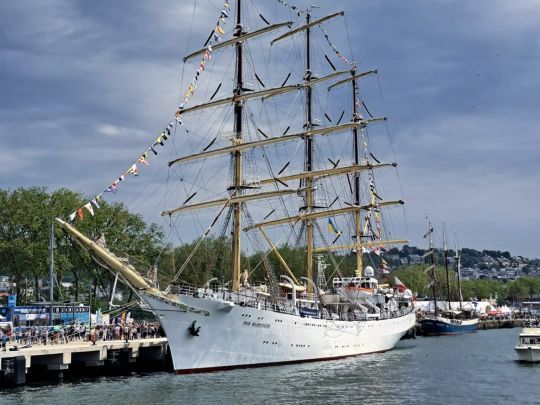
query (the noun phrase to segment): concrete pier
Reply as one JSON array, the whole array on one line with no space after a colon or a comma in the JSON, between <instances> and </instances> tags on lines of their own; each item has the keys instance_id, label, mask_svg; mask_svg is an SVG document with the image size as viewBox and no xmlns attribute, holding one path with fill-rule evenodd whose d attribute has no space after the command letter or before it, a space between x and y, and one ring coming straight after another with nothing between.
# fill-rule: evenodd
<instances>
[{"instance_id":1,"label":"concrete pier","mask_svg":"<svg viewBox=\"0 0 540 405\"><path fill-rule=\"evenodd\" d=\"M38 379L62 380L65 373L73 372L77 374L100 374L100 370L105 374L115 370L118 372L129 371L137 364L140 368L161 363L164 370L168 347L167 338L149 338L147 339L131 340L127 342L118 340L90 342L84 341L77 341L63 344L33 345L29 347L18 345L8 344L8 351L0 351L0 387L19 385L25 384L29 376Z\"/></svg>"},{"instance_id":2,"label":"concrete pier","mask_svg":"<svg viewBox=\"0 0 540 405\"><path fill-rule=\"evenodd\" d=\"M504 319L496 320L483 320L479 321L478 329L484 330L489 329L508 328L519 327L523 327L524 323L524 319L510 319L508 320Z\"/></svg>"}]
</instances>

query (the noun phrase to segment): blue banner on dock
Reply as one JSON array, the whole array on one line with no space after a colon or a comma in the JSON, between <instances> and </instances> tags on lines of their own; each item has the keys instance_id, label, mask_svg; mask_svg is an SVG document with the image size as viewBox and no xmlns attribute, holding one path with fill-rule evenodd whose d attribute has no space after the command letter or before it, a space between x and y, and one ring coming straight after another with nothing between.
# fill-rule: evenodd
<instances>
[{"instance_id":1,"label":"blue banner on dock","mask_svg":"<svg viewBox=\"0 0 540 405\"><path fill-rule=\"evenodd\" d=\"M7 307L10 308L16 307L16 295L10 295L8 296Z\"/></svg>"},{"instance_id":2,"label":"blue banner on dock","mask_svg":"<svg viewBox=\"0 0 540 405\"><path fill-rule=\"evenodd\" d=\"M50 307L41 305L31 305L27 306L20 306L0 308L0 315L4 316L9 320L13 322L15 326L47 326L49 322ZM63 306L53 306L53 324L63 324L72 322L89 323L90 319L90 306L68 305Z\"/></svg>"}]
</instances>

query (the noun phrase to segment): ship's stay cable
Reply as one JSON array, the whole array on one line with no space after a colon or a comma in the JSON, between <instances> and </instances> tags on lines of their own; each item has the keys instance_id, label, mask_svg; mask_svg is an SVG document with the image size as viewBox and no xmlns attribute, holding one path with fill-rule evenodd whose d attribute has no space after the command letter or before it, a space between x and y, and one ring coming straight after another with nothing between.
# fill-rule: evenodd
<instances>
[{"instance_id":1,"label":"ship's stay cable","mask_svg":"<svg viewBox=\"0 0 540 405\"><path fill-rule=\"evenodd\" d=\"M271 162L269 161L280 162L279 146L276 144L261 148L268 170L273 177L274 173ZM270 119L268 112L269 108L263 108L262 101L259 105L259 117L266 117L267 127L271 129L273 133L277 133L278 129L272 129L275 121ZM250 112L247 116L248 116L254 128L260 127L255 122L253 113L249 109L249 103L246 106ZM287 206L291 204L285 204L285 200L284 197L280 197L280 201L282 202L282 206L285 210L286 216L290 216ZM298 108L298 103L293 102L288 104L289 112L296 105ZM266 61L265 65L267 76L271 77L268 70L269 61ZM295 96L296 100L299 96L299 92ZM285 60L291 63L289 57ZM272 104L265 102L265 105ZM279 115L276 109L275 114ZM285 115L290 116L290 112ZM258 138L260 139L258 132L257 134ZM269 57L271 59L271 51ZM251 57L251 52L249 54Z\"/></svg>"},{"instance_id":2,"label":"ship's stay cable","mask_svg":"<svg viewBox=\"0 0 540 405\"><path fill-rule=\"evenodd\" d=\"M198 180L206 173L205 166L213 160L205 159L200 159L197 166L197 162L185 166L193 168L193 167L198 166L197 174L192 182L187 181L185 177L181 175L181 173L177 175L179 180L181 184L189 184L193 186L189 190L187 189L184 190L186 196L191 195L194 191L196 187L199 187L197 191L204 190L210 192L214 196L221 195L199 185L203 182ZM226 123L226 119L224 117L221 123L217 128L217 132L221 133ZM223 168L217 167L214 175L218 174ZM211 125L214 129L218 124L214 121Z\"/></svg>"},{"instance_id":3,"label":"ship's stay cable","mask_svg":"<svg viewBox=\"0 0 540 405\"><path fill-rule=\"evenodd\" d=\"M194 248L190 253L181 267L177 272L171 281L173 284L179 277L185 269L190 261L206 238L210 232L213 227L216 223L223 212L228 205L230 200L234 196L232 193L219 212L205 232L201 237Z\"/></svg>"},{"instance_id":4,"label":"ship's stay cable","mask_svg":"<svg viewBox=\"0 0 540 405\"><path fill-rule=\"evenodd\" d=\"M184 189L185 195L192 195L195 188L197 193L202 190L206 191L209 195L217 195L221 196L221 194L215 194L215 191L211 190L206 187L201 186L199 179L205 172L204 168L207 163L207 158L201 162L194 182L189 181L179 175L178 176L180 183ZM223 130L226 120L226 119L222 117L220 126L217 132L219 133ZM201 220L197 217L193 217L196 221L198 226L202 233L203 226ZM215 128L217 123L215 122L220 118L216 116L216 120L211 124L211 128ZM176 233L180 241L182 240L179 233L176 229ZM188 190L185 186L186 184L191 185L191 188ZM217 175L222 169L218 167L216 171ZM181 216L177 216L178 220ZM176 220L175 223L176 226Z\"/></svg>"},{"instance_id":5,"label":"ship's stay cable","mask_svg":"<svg viewBox=\"0 0 540 405\"><path fill-rule=\"evenodd\" d=\"M131 206L137 203L139 208L144 202L149 200L149 198L143 200L142 194L138 194L130 200L127 204ZM194 16L197 8L197 1L195 1L193 11L192 21L189 29L188 38L188 47L191 40L193 23L195 20ZM117 223L117 216L114 216L108 223L105 229L108 229ZM154 191L157 190L161 185L157 182L153 183L153 177L152 179L148 179L147 183L151 183L155 184ZM185 64L183 64L181 76L180 81L183 82L183 80L185 69ZM127 246L126 250L129 251L133 246L133 242ZM154 174L154 178L161 173L161 171L155 175ZM150 195L156 195L156 193L154 192ZM142 184L143 187L145 184ZM176 134L176 127L175 132Z\"/></svg>"},{"instance_id":6,"label":"ship's stay cable","mask_svg":"<svg viewBox=\"0 0 540 405\"><path fill-rule=\"evenodd\" d=\"M186 45L186 49L190 49L191 47L191 41L194 21L196 20L195 16L197 8L197 0L194 0L193 10L191 20L190 26L189 27L187 40ZM180 80L180 83L184 83L184 79L185 69L186 63L182 63L182 68ZM182 98L182 96L180 92L178 94L177 104L179 104Z\"/></svg>"},{"instance_id":7,"label":"ship's stay cable","mask_svg":"<svg viewBox=\"0 0 540 405\"><path fill-rule=\"evenodd\" d=\"M387 121L385 121L386 134L388 138L390 145L394 161L397 161L397 158L395 150L393 141L390 133L389 126ZM405 206L402 206L403 217L404 219L405 233L410 240L410 235L408 225L408 221ZM375 75L377 76L377 80L380 98L383 109L386 109L382 89L382 87L379 75ZM399 173L399 170L396 166L395 170L396 176L398 182L400 193L403 199L405 199L405 195L403 189Z\"/></svg>"},{"instance_id":8,"label":"ship's stay cable","mask_svg":"<svg viewBox=\"0 0 540 405\"><path fill-rule=\"evenodd\" d=\"M334 146L332 140L331 135L317 140L317 142L313 142L314 148L314 163L316 167L324 167L326 159L322 157L326 154L322 151L330 150L331 156L335 156ZM315 205L323 205L328 201L329 195L327 188L332 189L335 195L339 195L336 189L336 183L340 183L340 175L332 182L328 182L324 179L320 179L315 183L318 190L315 200ZM328 108L328 92L326 92L324 99L320 96L320 90L317 86L313 92L314 96L313 109L315 113L315 117L313 121L316 124L322 124L322 118L325 112ZM321 63L324 52L316 40L312 50L314 58L314 68L311 70L316 72L322 69ZM320 235L324 245L328 244L319 228ZM319 227L319 223L315 219L314 223ZM325 100L325 107L321 106Z\"/></svg>"},{"instance_id":9,"label":"ship's stay cable","mask_svg":"<svg viewBox=\"0 0 540 405\"><path fill-rule=\"evenodd\" d=\"M269 281L270 284L277 284L277 279L275 279L275 271L273 268L272 264L268 259L269 254L274 250L271 248L265 253L262 242L258 234L258 230L254 229L252 233L248 233L248 240L253 247L254 251L261 254L261 259L253 269L250 273L250 277L262 262L266 268ZM244 215L246 219L246 223L250 226L254 225L254 223L250 213L246 208ZM273 244L276 246L285 238L286 234L284 232L280 239ZM277 285L271 285L271 288L277 288Z\"/></svg>"},{"instance_id":10,"label":"ship's stay cable","mask_svg":"<svg viewBox=\"0 0 540 405\"><path fill-rule=\"evenodd\" d=\"M276 145L269 145L261 149L263 152L264 160L268 169L270 176L274 177L275 173L272 166L271 160L275 162L279 162L279 154L277 150L278 146ZM290 216L287 209L287 204L285 204L284 196L280 198L280 199L285 210L287 216ZM255 128L256 124L254 121L253 114L251 112L247 115ZM296 147L295 154L298 150L298 142ZM275 184L276 189L280 188ZM272 149L271 146L275 146Z\"/></svg>"},{"instance_id":11,"label":"ship's stay cable","mask_svg":"<svg viewBox=\"0 0 540 405\"><path fill-rule=\"evenodd\" d=\"M188 190L185 186L187 182L185 182L185 176L182 175L183 171L181 167L176 167L174 171L179 173L177 176L184 191L185 195L190 195L194 192L194 188L200 191L199 181L199 177L205 173L204 167L207 162L202 162L197 173L194 184L191 184L192 187ZM198 92L198 94L202 95L205 100L210 92L210 87L213 83L213 80L208 80L208 83L206 87L206 91L204 95L203 92ZM212 79L215 75L214 70L215 63L210 66L210 64L207 64L206 69L210 74L208 79ZM196 150L194 143L195 138L190 134L187 138L187 142L190 146L190 150ZM220 119L220 114L215 114L214 123L210 125L209 129L208 129L206 134L214 128L216 128L217 121ZM196 119L196 128L202 128L200 120L202 119L202 115L200 113L197 117L191 117ZM229 62L225 71L221 76L226 76L230 69L233 58L229 58ZM218 129L217 133L221 132L224 126L225 120L226 119L222 118L221 126L222 127ZM203 228L202 223L198 222L201 230ZM177 216L175 223L181 218L181 216ZM201 140L204 143L204 137L199 136ZM223 115L227 116L227 110Z\"/></svg>"},{"instance_id":12,"label":"ship's stay cable","mask_svg":"<svg viewBox=\"0 0 540 405\"><path fill-rule=\"evenodd\" d=\"M343 275L339 266L339 263L336 261L335 256L332 252L329 252L328 255L329 256L331 261L334 266L334 272L338 274L340 278L343 278ZM317 229L325 245L329 246L329 245L326 239L319 224L320 223L315 223Z\"/></svg>"},{"instance_id":13,"label":"ship's stay cable","mask_svg":"<svg viewBox=\"0 0 540 405\"><path fill-rule=\"evenodd\" d=\"M342 255L339 261L338 263L337 261L337 266L335 266L334 270L329 276L327 279L327 282L333 278L337 273L337 269L340 268L341 268L341 264L346 260L347 256L348 255ZM339 274L338 274L341 278L343 276Z\"/></svg>"},{"instance_id":14,"label":"ship's stay cable","mask_svg":"<svg viewBox=\"0 0 540 405\"><path fill-rule=\"evenodd\" d=\"M351 60L354 61L355 61L351 38L350 36L350 32L347 21L348 20L346 15L343 15L344 24L346 33L349 50L349 55L351 56Z\"/></svg>"},{"instance_id":15,"label":"ship's stay cable","mask_svg":"<svg viewBox=\"0 0 540 405\"><path fill-rule=\"evenodd\" d=\"M193 23L195 20L194 16L197 8L197 1L195 1L193 11L193 15L191 23L189 30L188 39L188 48L191 41ZM159 182L154 182L155 177L161 174L161 169L153 178L148 180L147 183L155 184L154 191L149 195L156 195L155 191L161 186ZM135 204L139 200L143 199L137 195L129 202L129 205ZM185 69L185 63L182 67L181 80L179 81L183 82L184 75ZM109 228L115 224L116 220L114 219L107 224L107 228ZM159 257L165 248L165 244L160 251L157 260ZM166 185L169 185L170 174L168 174ZM132 248L133 244L131 244L125 249L128 251ZM144 202L143 201L138 203L139 208ZM173 135L177 134L176 133L176 125L174 131ZM168 191L168 188L166 188L167 191L163 194L167 195ZM144 260L137 260L142 263ZM192 139L188 136L188 140ZM176 138L174 135L172 138ZM173 140L173 146L175 143ZM149 199L145 199L148 201Z\"/></svg>"},{"instance_id":16,"label":"ship's stay cable","mask_svg":"<svg viewBox=\"0 0 540 405\"><path fill-rule=\"evenodd\" d=\"M322 32L328 44L332 49L335 55L337 55L341 62L350 67L353 63L343 56L341 52L333 45L326 31L325 31L320 24L318 27ZM341 175L338 180L334 182L331 182L331 186L335 194L339 195L336 189L337 182L342 188L345 187L344 181L345 177ZM335 153L333 145L335 143L331 141L330 136L326 141L327 147L331 152L334 157ZM346 229L352 229L351 224L352 216L347 216L341 221L346 223ZM350 149L351 142L343 142L343 148L342 153L346 149ZM328 110L329 97L329 93L327 90L326 95L326 107L322 109L324 111ZM353 131L349 131L346 136L350 137ZM326 56L325 51L321 48L320 52ZM351 149L350 155L352 159L353 153ZM343 153L339 156L346 156L347 154ZM350 185L350 181L348 181L349 187ZM347 99L351 98L348 95ZM324 192L324 189L320 191ZM322 150L320 152L322 155ZM346 91L349 93L349 90Z\"/></svg>"}]
</instances>

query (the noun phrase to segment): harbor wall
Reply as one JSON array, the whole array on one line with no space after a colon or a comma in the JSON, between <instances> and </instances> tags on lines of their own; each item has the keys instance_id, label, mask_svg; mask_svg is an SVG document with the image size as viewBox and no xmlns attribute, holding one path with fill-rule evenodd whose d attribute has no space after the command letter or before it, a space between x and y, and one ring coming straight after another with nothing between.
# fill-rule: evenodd
<instances>
[{"instance_id":1,"label":"harbor wall","mask_svg":"<svg viewBox=\"0 0 540 405\"><path fill-rule=\"evenodd\" d=\"M11 387L25 384L29 382L50 380L57 381L74 376L120 375L136 371L172 371L172 364L166 338L150 338L144 339L127 341L99 341L95 343L83 341L61 344L35 345L28 347L8 346L6 351L0 351L0 388Z\"/></svg>"}]
</instances>

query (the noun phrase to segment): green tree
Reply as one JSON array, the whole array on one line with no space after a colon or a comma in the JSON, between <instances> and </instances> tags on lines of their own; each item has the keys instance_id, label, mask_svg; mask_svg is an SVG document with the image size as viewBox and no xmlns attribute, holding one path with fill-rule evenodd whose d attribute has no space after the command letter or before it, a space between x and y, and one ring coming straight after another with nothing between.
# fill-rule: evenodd
<instances>
[{"instance_id":1,"label":"green tree","mask_svg":"<svg viewBox=\"0 0 540 405\"><path fill-rule=\"evenodd\" d=\"M9 191L0 189L0 225L0 258L3 269L17 284L17 293L26 275L34 280L35 300L39 299L40 293L39 289L40 281L48 272L50 264L50 234L51 224L56 217L62 217L80 207L89 200L76 193L63 189L50 193L43 187L31 187ZM104 234L112 250L126 255L139 264L147 265L154 262L165 247L162 230L154 224L147 226L140 216L129 213L122 204L111 204L101 201L99 209L95 209L93 217L87 211L83 221L77 221L76 227L91 238L96 238ZM89 279L90 271L96 267L85 250L80 249L60 227L55 227L56 250L55 255L55 270L59 284L66 273L72 274L74 279L74 293L78 300L80 281L84 278Z\"/></svg>"},{"instance_id":2,"label":"green tree","mask_svg":"<svg viewBox=\"0 0 540 405\"><path fill-rule=\"evenodd\" d=\"M517 301L521 302L530 299L535 295L540 294L540 279L532 277L521 277L509 283L507 289L507 297L513 301Z\"/></svg>"}]
</instances>

